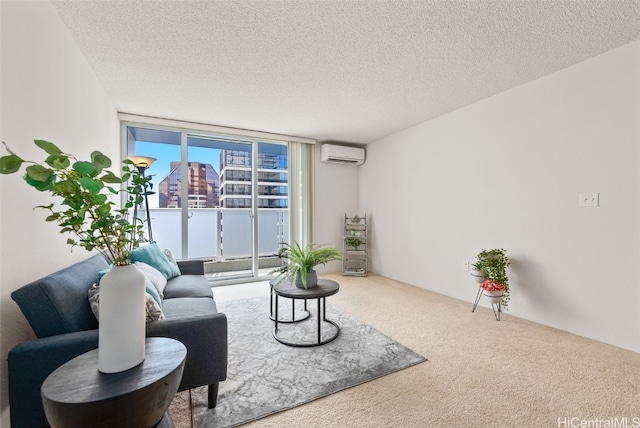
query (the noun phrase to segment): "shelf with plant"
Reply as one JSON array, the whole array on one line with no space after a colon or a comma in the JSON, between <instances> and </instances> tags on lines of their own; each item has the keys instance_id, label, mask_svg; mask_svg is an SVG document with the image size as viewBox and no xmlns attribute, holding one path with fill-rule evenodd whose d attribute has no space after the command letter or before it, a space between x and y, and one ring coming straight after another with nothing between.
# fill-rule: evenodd
<instances>
[{"instance_id":1,"label":"shelf with plant","mask_svg":"<svg viewBox=\"0 0 640 428\"><path fill-rule=\"evenodd\" d=\"M350 251L357 251L360 246L364 244L365 240L359 237L348 237L346 238L345 239L345 243L347 247L351 249Z\"/></svg>"},{"instance_id":2,"label":"shelf with plant","mask_svg":"<svg viewBox=\"0 0 640 428\"><path fill-rule=\"evenodd\" d=\"M510 266L510 262L506 254L506 250L499 248L488 250L482 249L480 253L477 255L476 260L472 267L480 273L484 279L480 284L480 288L488 292L501 291L503 294L501 304L503 308L507 307L510 300L510 294L509 281L506 268Z\"/></svg>"}]
</instances>

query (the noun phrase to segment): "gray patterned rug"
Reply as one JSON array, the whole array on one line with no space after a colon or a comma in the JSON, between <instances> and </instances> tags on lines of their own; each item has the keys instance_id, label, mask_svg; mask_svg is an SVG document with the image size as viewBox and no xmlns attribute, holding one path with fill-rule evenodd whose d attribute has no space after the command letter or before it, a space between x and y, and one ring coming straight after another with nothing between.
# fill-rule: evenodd
<instances>
[{"instance_id":1,"label":"gray patterned rug","mask_svg":"<svg viewBox=\"0 0 640 428\"><path fill-rule=\"evenodd\" d=\"M206 386L192 390L193 428L214 427L234 427L311 401L425 361L423 357L335 307L327 303L327 318L336 322L341 328L339 336L332 342L318 347L308 348L294 348L279 343L271 336L275 324L269 318L269 296L225 302L220 302L218 310L227 314L229 348L227 380L220 383L217 405L215 409L206 409ZM310 302L309 307L313 319L294 324L279 324L279 334L289 339L300 338L313 338L317 327L315 315L316 305ZM292 310L290 300L280 298L280 320L291 316ZM323 339L335 333L335 327L324 322L321 329ZM299 300L296 304L297 318L302 314L302 305Z\"/></svg>"}]
</instances>

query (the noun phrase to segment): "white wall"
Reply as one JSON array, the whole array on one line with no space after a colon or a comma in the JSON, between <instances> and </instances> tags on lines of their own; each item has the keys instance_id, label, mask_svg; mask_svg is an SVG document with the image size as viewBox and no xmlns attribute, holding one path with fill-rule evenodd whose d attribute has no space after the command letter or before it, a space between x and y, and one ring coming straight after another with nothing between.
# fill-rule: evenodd
<instances>
[{"instance_id":1,"label":"white wall","mask_svg":"<svg viewBox=\"0 0 640 428\"><path fill-rule=\"evenodd\" d=\"M350 216L364 213L358 213L359 166L328 163L320 162L320 143L317 143L315 152L314 200L314 218L313 241L318 244L325 244L334 246L341 251L343 250L343 226L345 213ZM343 269L340 261L329 262L325 267L321 266L317 268L318 273L339 272Z\"/></svg>"},{"instance_id":2,"label":"white wall","mask_svg":"<svg viewBox=\"0 0 640 428\"><path fill-rule=\"evenodd\" d=\"M463 268L463 261L473 261L481 248L504 247L513 262L509 272L512 299L505 322L510 314L635 351L640 353L640 78L640 42L636 42L380 140L368 146L368 162L360 170L360 209L373 213L371 249L374 272L457 298L472 302L477 289ZM599 208L578 207L578 193L600 192Z\"/></svg>"},{"instance_id":3,"label":"white wall","mask_svg":"<svg viewBox=\"0 0 640 428\"><path fill-rule=\"evenodd\" d=\"M0 3L1 35L1 139L25 159L41 160L43 152L32 144L34 139L46 139L77 156L87 158L91 151L99 149L115 160L119 157L119 124L115 109L52 6L49 2L2 2ZM59 234L57 226L44 221L45 213L32 207L50 202L48 196L28 187L21 179L21 174L0 177L0 313L1 351L0 426L9 427L6 363L7 352L16 344L33 337L32 331L10 296L11 292L24 284L88 256L85 250L76 247L72 254L64 236ZM8 154L2 148L2 155Z\"/></svg>"}]
</instances>

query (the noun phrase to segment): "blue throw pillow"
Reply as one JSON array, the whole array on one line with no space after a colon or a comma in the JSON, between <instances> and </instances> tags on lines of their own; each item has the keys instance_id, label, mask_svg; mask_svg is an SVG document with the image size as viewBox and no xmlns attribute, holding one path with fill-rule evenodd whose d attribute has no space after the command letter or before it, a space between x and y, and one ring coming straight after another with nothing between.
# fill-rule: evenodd
<instances>
[{"instance_id":1,"label":"blue throw pillow","mask_svg":"<svg viewBox=\"0 0 640 428\"><path fill-rule=\"evenodd\" d=\"M146 293L150 294L153 299L162 307L162 301L157 290L151 281L145 275L145 289ZM113 265L106 269L98 272L98 285L103 277L107 272L109 272Z\"/></svg>"},{"instance_id":2,"label":"blue throw pillow","mask_svg":"<svg viewBox=\"0 0 640 428\"><path fill-rule=\"evenodd\" d=\"M157 290L153 284L149 279L145 277L145 292L152 296L152 297L162 308L162 301Z\"/></svg>"},{"instance_id":3,"label":"blue throw pillow","mask_svg":"<svg viewBox=\"0 0 640 428\"><path fill-rule=\"evenodd\" d=\"M163 274L167 280L176 277L180 275L180 270L172 263L169 260L163 252L155 242L152 242L151 244L140 247L130 253L130 258L132 263L139 261L147 264L155 268Z\"/></svg>"},{"instance_id":4,"label":"blue throw pillow","mask_svg":"<svg viewBox=\"0 0 640 428\"><path fill-rule=\"evenodd\" d=\"M110 271L113 266L113 264L111 264L108 268L103 270L99 271L97 275L98 277L98 283L99 283L104 275Z\"/></svg>"}]
</instances>

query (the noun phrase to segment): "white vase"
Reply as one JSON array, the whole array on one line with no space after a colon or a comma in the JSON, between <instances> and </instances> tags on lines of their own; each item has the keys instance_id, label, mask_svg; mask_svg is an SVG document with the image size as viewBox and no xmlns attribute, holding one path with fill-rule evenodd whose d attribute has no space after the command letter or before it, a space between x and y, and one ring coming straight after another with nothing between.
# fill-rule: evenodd
<instances>
[{"instance_id":1,"label":"white vase","mask_svg":"<svg viewBox=\"0 0 640 428\"><path fill-rule=\"evenodd\" d=\"M486 279L481 272L475 269L470 270L470 274L473 278L476 283L481 283L485 281Z\"/></svg>"},{"instance_id":2,"label":"white vase","mask_svg":"<svg viewBox=\"0 0 640 428\"><path fill-rule=\"evenodd\" d=\"M100 282L99 313L99 327L98 370L103 373L114 373L127 370L141 363L145 357L145 276L133 265L115 266L103 276Z\"/></svg>"},{"instance_id":3,"label":"white vase","mask_svg":"<svg viewBox=\"0 0 640 428\"><path fill-rule=\"evenodd\" d=\"M487 297L488 301L493 304L500 303L502 302L504 292L502 290L490 291L486 291L485 289L484 293L485 297Z\"/></svg>"}]
</instances>

